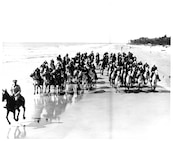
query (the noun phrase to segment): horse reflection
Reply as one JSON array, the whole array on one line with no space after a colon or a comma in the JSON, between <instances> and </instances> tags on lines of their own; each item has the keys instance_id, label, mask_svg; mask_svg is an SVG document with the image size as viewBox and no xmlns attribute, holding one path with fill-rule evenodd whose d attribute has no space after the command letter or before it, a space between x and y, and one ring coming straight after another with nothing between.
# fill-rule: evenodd
<instances>
[{"instance_id":1,"label":"horse reflection","mask_svg":"<svg viewBox=\"0 0 173 142\"><path fill-rule=\"evenodd\" d=\"M40 123L41 120L46 121L48 123L52 122L53 121L58 121L59 124L60 120L60 117L63 112L65 112L66 109L68 104L70 105L73 101L75 103L82 99L83 94L82 93L80 94L71 95L70 98L67 94L63 95L56 95L52 94L44 96L37 96L34 100L34 112L32 116L32 118L36 121L34 122Z\"/></svg>"},{"instance_id":2,"label":"horse reflection","mask_svg":"<svg viewBox=\"0 0 173 142\"><path fill-rule=\"evenodd\" d=\"M51 122L54 118L54 120L58 119L58 123L60 120L60 115L65 111L67 103L66 97L62 96L52 96L48 97L48 99L44 108L44 112L43 116L46 120L48 123L48 121Z\"/></svg>"},{"instance_id":3,"label":"horse reflection","mask_svg":"<svg viewBox=\"0 0 173 142\"><path fill-rule=\"evenodd\" d=\"M46 101L43 96L38 96L40 97L36 97L34 100L34 111L32 115L33 119L37 122L39 123L41 119L41 115L43 111L45 103L46 103Z\"/></svg>"},{"instance_id":4,"label":"horse reflection","mask_svg":"<svg viewBox=\"0 0 173 142\"><path fill-rule=\"evenodd\" d=\"M14 131L13 132L13 127L10 127L8 133L7 132L7 137L8 139L12 138L17 139L24 139L26 136L26 130L25 125L21 126L16 126Z\"/></svg>"}]
</instances>

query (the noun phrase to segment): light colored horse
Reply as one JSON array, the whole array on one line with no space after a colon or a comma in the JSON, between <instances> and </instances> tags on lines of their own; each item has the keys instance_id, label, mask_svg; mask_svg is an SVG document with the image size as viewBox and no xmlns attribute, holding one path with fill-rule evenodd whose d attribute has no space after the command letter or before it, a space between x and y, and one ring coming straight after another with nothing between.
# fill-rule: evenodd
<instances>
[{"instance_id":1,"label":"light colored horse","mask_svg":"<svg viewBox=\"0 0 173 142\"><path fill-rule=\"evenodd\" d=\"M40 70L38 68L29 76L32 77L34 82L33 81L34 89L34 94L37 93L38 95L38 88L40 88L40 94L43 90L43 79L42 79L40 74Z\"/></svg>"},{"instance_id":2,"label":"light colored horse","mask_svg":"<svg viewBox=\"0 0 173 142\"><path fill-rule=\"evenodd\" d=\"M140 70L138 70L137 75L138 78L137 79L138 85L137 83L138 89L139 91L141 89L144 82L143 77L143 75Z\"/></svg>"},{"instance_id":3,"label":"light colored horse","mask_svg":"<svg viewBox=\"0 0 173 142\"><path fill-rule=\"evenodd\" d=\"M46 68L42 75L43 77L44 83L43 84L44 88L44 92L45 94L48 87L48 93L50 93L51 84L52 86L53 84L55 89L56 88L56 84L52 81L54 81L53 78L53 77L50 72L48 67L46 67Z\"/></svg>"},{"instance_id":4,"label":"light colored horse","mask_svg":"<svg viewBox=\"0 0 173 142\"><path fill-rule=\"evenodd\" d=\"M127 73L126 75L126 70L122 70L122 85L126 86L126 77Z\"/></svg>"},{"instance_id":5,"label":"light colored horse","mask_svg":"<svg viewBox=\"0 0 173 142\"><path fill-rule=\"evenodd\" d=\"M150 83L151 83L151 90L155 91L157 85L157 81L158 79L157 80L158 71L156 70L153 75Z\"/></svg>"},{"instance_id":6,"label":"light colored horse","mask_svg":"<svg viewBox=\"0 0 173 142\"><path fill-rule=\"evenodd\" d=\"M131 77L131 70L128 70L126 78L126 85L125 85L127 88L129 92L129 88L132 86Z\"/></svg>"},{"instance_id":7,"label":"light colored horse","mask_svg":"<svg viewBox=\"0 0 173 142\"><path fill-rule=\"evenodd\" d=\"M132 86L134 82L135 85L135 67L132 67L131 76L131 83L132 81L131 86Z\"/></svg>"},{"instance_id":8,"label":"light colored horse","mask_svg":"<svg viewBox=\"0 0 173 142\"><path fill-rule=\"evenodd\" d=\"M110 73L110 77L109 81L111 86L113 87L115 82L116 70L116 68L114 68L114 70Z\"/></svg>"},{"instance_id":9,"label":"light colored horse","mask_svg":"<svg viewBox=\"0 0 173 142\"><path fill-rule=\"evenodd\" d=\"M120 92L119 89L121 84L120 75L120 71L118 69L115 79L114 87L116 91L117 92L115 93Z\"/></svg>"},{"instance_id":10,"label":"light colored horse","mask_svg":"<svg viewBox=\"0 0 173 142\"><path fill-rule=\"evenodd\" d=\"M91 87L96 87L97 77L97 75L95 71L93 70L95 69L90 69L89 71L89 75L91 79L91 83L90 81Z\"/></svg>"},{"instance_id":11,"label":"light colored horse","mask_svg":"<svg viewBox=\"0 0 173 142\"><path fill-rule=\"evenodd\" d=\"M145 67L144 78L144 84L148 84L149 78L150 78L149 67Z\"/></svg>"},{"instance_id":12,"label":"light colored horse","mask_svg":"<svg viewBox=\"0 0 173 142\"><path fill-rule=\"evenodd\" d=\"M102 60L101 60L99 64L100 74L103 75L105 67L104 68L104 64Z\"/></svg>"}]
</instances>

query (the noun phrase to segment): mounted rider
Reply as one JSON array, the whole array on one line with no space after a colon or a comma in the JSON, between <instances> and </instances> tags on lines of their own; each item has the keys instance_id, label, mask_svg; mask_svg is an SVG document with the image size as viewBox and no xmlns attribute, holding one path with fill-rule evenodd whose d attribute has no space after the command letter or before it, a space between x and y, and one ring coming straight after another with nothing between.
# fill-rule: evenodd
<instances>
[{"instance_id":1,"label":"mounted rider","mask_svg":"<svg viewBox=\"0 0 173 142\"><path fill-rule=\"evenodd\" d=\"M154 64L153 67L151 69L151 79L150 77L151 81L154 74L156 70L157 71L158 71L156 66ZM158 74L156 76L159 81L161 81Z\"/></svg>"},{"instance_id":2,"label":"mounted rider","mask_svg":"<svg viewBox=\"0 0 173 142\"><path fill-rule=\"evenodd\" d=\"M11 92L16 102L18 99L21 95L21 87L17 84L17 80L13 80L13 83L11 88Z\"/></svg>"},{"instance_id":3,"label":"mounted rider","mask_svg":"<svg viewBox=\"0 0 173 142\"><path fill-rule=\"evenodd\" d=\"M50 67L50 72L54 71L56 67L55 66L53 58L50 62L50 65L49 69Z\"/></svg>"},{"instance_id":4,"label":"mounted rider","mask_svg":"<svg viewBox=\"0 0 173 142\"><path fill-rule=\"evenodd\" d=\"M100 57L99 53L96 53L96 61L95 61L97 66L98 66L100 61Z\"/></svg>"}]
</instances>

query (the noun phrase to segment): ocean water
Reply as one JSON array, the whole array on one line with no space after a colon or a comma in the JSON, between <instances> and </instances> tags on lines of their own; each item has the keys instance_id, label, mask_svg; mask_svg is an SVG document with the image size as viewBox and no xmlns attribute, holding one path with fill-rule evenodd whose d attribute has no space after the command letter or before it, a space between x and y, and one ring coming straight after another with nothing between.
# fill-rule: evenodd
<instances>
[{"instance_id":1,"label":"ocean water","mask_svg":"<svg viewBox=\"0 0 173 142\"><path fill-rule=\"evenodd\" d=\"M41 59L55 58L60 54L63 56L68 53L69 55L73 56L78 52L86 52L88 53L94 50L96 52L102 53L110 50L109 49L111 46L112 48L112 44L100 44L74 43L4 43L3 50L2 49L3 54L2 61L3 63L14 62L21 62L25 60L29 60L43 58ZM121 45L119 44L114 44L113 47L119 50Z\"/></svg>"}]
</instances>

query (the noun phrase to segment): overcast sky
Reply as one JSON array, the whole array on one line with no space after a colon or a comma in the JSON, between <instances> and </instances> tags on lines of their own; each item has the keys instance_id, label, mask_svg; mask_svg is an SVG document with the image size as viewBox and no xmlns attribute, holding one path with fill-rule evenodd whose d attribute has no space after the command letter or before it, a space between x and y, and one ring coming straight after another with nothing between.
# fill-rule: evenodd
<instances>
[{"instance_id":1,"label":"overcast sky","mask_svg":"<svg viewBox=\"0 0 173 142\"><path fill-rule=\"evenodd\" d=\"M2 23L3 38L2 38L4 42L38 42L118 42L116 43L128 42L128 40L140 37L157 37L162 36L166 34L169 36L171 35L170 31L171 23L171 0L53 0L46 0L48 1L40 0L36 0L20 1L16 0L11 1L5 0L1 5L1 12L2 16L1 25Z\"/></svg>"}]
</instances>

